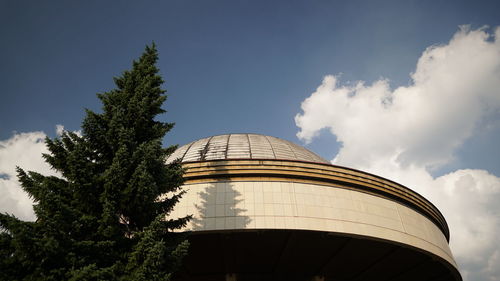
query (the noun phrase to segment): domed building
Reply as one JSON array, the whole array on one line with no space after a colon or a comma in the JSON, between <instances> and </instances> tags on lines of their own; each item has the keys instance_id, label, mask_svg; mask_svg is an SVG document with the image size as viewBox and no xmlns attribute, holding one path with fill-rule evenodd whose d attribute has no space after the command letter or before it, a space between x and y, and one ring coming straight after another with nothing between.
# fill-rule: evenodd
<instances>
[{"instance_id":1,"label":"domed building","mask_svg":"<svg viewBox=\"0 0 500 281\"><path fill-rule=\"evenodd\" d=\"M425 198L408 188L379 176L348 168L334 165L303 147L288 141L269 136L254 134L229 134L200 139L180 147L168 158L167 163L179 158L186 169L184 187L186 192L171 215L176 218L192 214L194 218L184 230L190 231L190 251L184 262L183 269L175 279L180 280L368 280L383 281L440 280L453 281L462 280L448 244L450 235L446 221L438 209Z\"/></svg>"}]
</instances>

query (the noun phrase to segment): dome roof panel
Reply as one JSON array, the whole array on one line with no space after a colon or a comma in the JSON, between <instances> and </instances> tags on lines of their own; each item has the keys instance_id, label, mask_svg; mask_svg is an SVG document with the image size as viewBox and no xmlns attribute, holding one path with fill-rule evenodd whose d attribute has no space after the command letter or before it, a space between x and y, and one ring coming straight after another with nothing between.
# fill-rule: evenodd
<instances>
[{"instance_id":1,"label":"dome roof panel","mask_svg":"<svg viewBox=\"0 0 500 281\"><path fill-rule=\"evenodd\" d=\"M330 164L329 162L312 152L301 146L285 140L269 136L254 134L226 134L200 139L179 147L166 161L171 162L176 159L179 159L183 162L190 162L212 160L241 159L266 159L289 160L312 162Z\"/></svg>"}]
</instances>

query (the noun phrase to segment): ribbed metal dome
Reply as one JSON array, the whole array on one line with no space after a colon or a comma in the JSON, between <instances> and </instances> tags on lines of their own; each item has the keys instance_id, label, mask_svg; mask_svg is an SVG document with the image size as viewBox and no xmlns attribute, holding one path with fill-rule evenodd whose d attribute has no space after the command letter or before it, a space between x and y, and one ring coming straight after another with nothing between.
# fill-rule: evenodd
<instances>
[{"instance_id":1,"label":"ribbed metal dome","mask_svg":"<svg viewBox=\"0 0 500 281\"><path fill-rule=\"evenodd\" d=\"M180 158L182 162L188 162L214 160L243 159L267 159L288 160L303 161L329 164L328 161L301 146L285 140L274 137L257 134L226 134L200 139L180 147L167 159L167 163Z\"/></svg>"}]
</instances>

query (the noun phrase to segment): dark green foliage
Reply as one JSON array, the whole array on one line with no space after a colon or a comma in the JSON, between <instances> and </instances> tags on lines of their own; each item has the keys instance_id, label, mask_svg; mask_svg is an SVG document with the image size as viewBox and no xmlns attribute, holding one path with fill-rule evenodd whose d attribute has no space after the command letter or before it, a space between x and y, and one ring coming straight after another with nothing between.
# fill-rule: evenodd
<instances>
[{"instance_id":1,"label":"dark green foliage","mask_svg":"<svg viewBox=\"0 0 500 281\"><path fill-rule=\"evenodd\" d=\"M161 107L166 98L161 86L163 82L156 67L157 52L154 45L147 48L138 61L134 61L132 69L115 80L117 88L109 92L97 95L103 104L103 112L99 114L88 110L82 126L82 136L65 131L60 138L45 140L51 154L44 155L47 162L63 176L46 176L33 172L26 172L18 167L18 176L23 188L35 202L34 208L37 218L36 222L24 222L8 214L0 214L0 280L169 280L171 275L180 265L181 259L187 252L188 245L183 234L172 232L186 224L189 217L173 220L166 218L182 194L179 188L182 184L183 169L178 162L166 165L163 161L176 147L162 148L161 140L174 124L158 122L154 118L165 111Z\"/></svg>"}]
</instances>

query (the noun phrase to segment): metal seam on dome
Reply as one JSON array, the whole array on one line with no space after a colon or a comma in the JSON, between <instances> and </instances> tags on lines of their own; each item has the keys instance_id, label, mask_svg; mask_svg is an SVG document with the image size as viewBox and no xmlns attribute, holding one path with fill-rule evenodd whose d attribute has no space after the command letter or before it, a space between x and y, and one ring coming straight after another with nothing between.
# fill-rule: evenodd
<instances>
[{"instance_id":1,"label":"metal seam on dome","mask_svg":"<svg viewBox=\"0 0 500 281\"><path fill-rule=\"evenodd\" d=\"M245 134L247 138L248 144L249 154L251 159L253 159L251 146L250 141L249 134L247 134L249 133Z\"/></svg>"},{"instance_id":2,"label":"metal seam on dome","mask_svg":"<svg viewBox=\"0 0 500 281\"><path fill-rule=\"evenodd\" d=\"M205 146L200 152L200 161L204 161L207 159L205 159L207 152L208 154L209 144L210 142L214 136L211 136L208 140Z\"/></svg>"},{"instance_id":3,"label":"metal seam on dome","mask_svg":"<svg viewBox=\"0 0 500 281\"><path fill-rule=\"evenodd\" d=\"M290 145L288 141L284 141L284 143L288 146L295 158L295 159L299 159L291 145Z\"/></svg>"},{"instance_id":4,"label":"metal seam on dome","mask_svg":"<svg viewBox=\"0 0 500 281\"><path fill-rule=\"evenodd\" d=\"M228 134L227 137L226 147L224 151L224 159L228 160L226 159L228 159L227 154L228 156L229 144L230 138L232 134Z\"/></svg>"},{"instance_id":5,"label":"metal seam on dome","mask_svg":"<svg viewBox=\"0 0 500 281\"><path fill-rule=\"evenodd\" d=\"M268 142L270 146L273 153L274 159L278 159L275 152L272 144L268 138L268 136L264 135L263 135Z\"/></svg>"},{"instance_id":6,"label":"metal seam on dome","mask_svg":"<svg viewBox=\"0 0 500 281\"><path fill-rule=\"evenodd\" d=\"M181 163L183 161L185 156L186 156L187 152L189 151L192 146L196 141L194 141L190 143L189 146L184 153L181 159Z\"/></svg>"}]
</instances>

